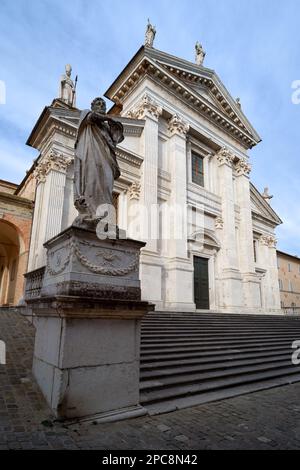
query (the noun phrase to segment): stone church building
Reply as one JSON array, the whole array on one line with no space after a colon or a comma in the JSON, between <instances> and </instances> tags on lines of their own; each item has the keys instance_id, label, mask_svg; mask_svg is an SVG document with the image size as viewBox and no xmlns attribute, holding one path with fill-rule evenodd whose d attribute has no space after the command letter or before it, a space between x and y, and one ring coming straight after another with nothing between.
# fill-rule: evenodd
<instances>
[{"instance_id":1,"label":"stone church building","mask_svg":"<svg viewBox=\"0 0 300 470\"><path fill-rule=\"evenodd\" d=\"M119 227L126 230L129 237L146 241L147 245L142 251L140 271L143 299L154 303L159 311L205 311L241 313L280 312L280 297L277 266L275 229L282 222L268 202L268 198L260 193L250 181L251 168L248 153L261 139L244 114L239 100L233 99L215 72L203 65L205 53L197 42L195 63L171 55L153 48L153 40L148 38L104 94L114 104L108 112L124 126L125 140L118 146L117 155L122 176L115 182L115 202ZM74 148L80 112L67 97L61 96L44 109L29 137L27 144L38 150L40 155L34 167L33 176L36 183L35 203L28 266L28 271L38 271L47 264L44 243L72 224L77 214L73 204L73 170Z\"/></svg>"}]
</instances>

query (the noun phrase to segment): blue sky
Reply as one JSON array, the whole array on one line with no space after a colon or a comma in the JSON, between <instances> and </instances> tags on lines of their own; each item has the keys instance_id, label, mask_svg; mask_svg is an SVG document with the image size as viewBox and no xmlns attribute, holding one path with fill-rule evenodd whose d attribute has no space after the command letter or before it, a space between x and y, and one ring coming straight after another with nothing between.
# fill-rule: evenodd
<instances>
[{"instance_id":1,"label":"blue sky","mask_svg":"<svg viewBox=\"0 0 300 470\"><path fill-rule=\"evenodd\" d=\"M59 79L66 63L72 63L74 75L79 74L77 106L81 108L87 107L93 97L103 94L113 80L143 43L146 23L148 16L157 28L155 47L188 60L194 60L194 43L199 39L207 52L205 65L215 70L234 97L240 96L244 111L264 141L249 153L253 165L252 180L260 191L267 185L274 196L271 204L285 222L277 231L280 249L300 256L300 224L299 149L300 105L292 104L292 82L300 79L300 35L299 30L300 0L155 0L29 0L0 0L0 79L6 82L7 96L6 105L0 105L0 178L16 182L20 181L38 153L24 144L42 109L57 96Z\"/></svg>"}]
</instances>

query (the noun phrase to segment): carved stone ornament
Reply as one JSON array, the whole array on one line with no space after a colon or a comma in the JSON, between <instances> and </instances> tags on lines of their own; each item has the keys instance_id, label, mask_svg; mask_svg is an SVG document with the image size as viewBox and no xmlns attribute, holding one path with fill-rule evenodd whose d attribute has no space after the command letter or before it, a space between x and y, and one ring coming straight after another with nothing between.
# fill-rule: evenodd
<instances>
[{"instance_id":1,"label":"carved stone ornament","mask_svg":"<svg viewBox=\"0 0 300 470\"><path fill-rule=\"evenodd\" d=\"M140 101L134 109L129 111L126 116L133 118L134 119L143 119L147 114L156 119L160 118L159 117L162 113L162 107L157 103L146 93L142 96L142 97Z\"/></svg>"},{"instance_id":2,"label":"carved stone ornament","mask_svg":"<svg viewBox=\"0 0 300 470\"><path fill-rule=\"evenodd\" d=\"M251 165L244 159L240 159L236 165L236 171L238 176L248 176L251 172Z\"/></svg>"},{"instance_id":3,"label":"carved stone ornament","mask_svg":"<svg viewBox=\"0 0 300 470\"><path fill-rule=\"evenodd\" d=\"M113 262L116 261L119 266L118 256L110 251L106 252L99 250L97 254L97 258L100 258L99 264L95 264L95 260L90 260L81 250L79 244L72 240L68 250L63 249L47 254L47 271L52 276L56 276L64 272L73 256L76 256L81 265L88 269L92 273L111 276L124 276L138 269L139 265L139 253L137 252L132 259L128 261L127 265L120 267L113 266ZM87 243L81 242L83 244L89 246L88 241Z\"/></svg>"},{"instance_id":4,"label":"carved stone ornament","mask_svg":"<svg viewBox=\"0 0 300 470\"><path fill-rule=\"evenodd\" d=\"M137 182L133 182L129 189L129 199L132 200L138 200L140 199L141 185L141 184Z\"/></svg>"},{"instance_id":5,"label":"carved stone ornament","mask_svg":"<svg viewBox=\"0 0 300 470\"><path fill-rule=\"evenodd\" d=\"M189 130L189 125L182 117L175 113L169 121L168 125L168 129L172 134L177 133L178 133L185 136Z\"/></svg>"},{"instance_id":6,"label":"carved stone ornament","mask_svg":"<svg viewBox=\"0 0 300 470\"><path fill-rule=\"evenodd\" d=\"M260 242L261 244L270 248L276 248L277 244L277 240L274 235L264 234L260 237Z\"/></svg>"},{"instance_id":7,"label":"carved stone ornament","mask_svg":"<svg viewBox=\"0 0 300 470\"><path fill-rule=\"evenodd\" d=\"M229 148L224 147L217 153L217 158L219 165L223 165L226 164L232 166L233 162L235 158L234 154L228 149Z\"/></svg>"},{"instance_id":8,"label":"carved stone ornament","mask_svg":"<svg viewBox=\"0 0 300 470\"><path fill-rule=\"evenodd\" d=\"M65 173L67 169L74 159L71 157L55 151L52 151L50 154L43 158L34 171L33 176L36 180L38 184L44 182L45 182L47 174L52 170L61 172Z\"/></svg>"},{"instance_id":9,"label":"carved stone ornament","mask_svg":"<svg viewBox=\"0 0 300 470\"><path fill-rule=\"evenodd\" d=\"M224 222L222 217L217 217L215 220L215 228L218 229L223 229L224 227Z\"/></svg>"}]
</instances>

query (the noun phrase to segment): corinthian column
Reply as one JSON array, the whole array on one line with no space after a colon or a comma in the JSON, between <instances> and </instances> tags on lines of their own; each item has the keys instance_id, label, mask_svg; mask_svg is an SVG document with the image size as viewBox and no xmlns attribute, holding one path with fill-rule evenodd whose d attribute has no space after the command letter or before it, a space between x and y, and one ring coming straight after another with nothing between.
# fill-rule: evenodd
<instances>
[{"instance_id":1,"label":"corinthian column","mask_svg":"<svg viewBox=\"0 0 300 470\"><path fill-rule=\"evenodd\" d=\"M193 298L193 266L188 258L187 249L187 146L186 137L189 130L189 124L182 119L177 113L169 120L168 127L170 137L168 146L171 178L171 192L169 203L168 220L163 223L168 225L168 261L166 265L166 305L169 309L182 311L195 309Z\"/></svg>"},{"instance_id":2,"label":"corinthian column","mask_svg":"<svg viewBox=\"0 0 300 470\"><path fill-rule=\"evenodd\" d=\"M242 289L241 276L238 267L238 258L236 232L235 207L233 181L233 164L235 157L233 153L228 148L222 148L217 155L220 194L222 203L222 210L223 228L220 234L221 240L221 249L219 253L219 261L222 291L221 300L221 307L229 311L234 311L242 307L244 303Z\"/></svg>"},{"instance_id":3,"label":"corinthian column","mask_svg":"<svg viewBox=\"0 0 300 470\"><path fill-rule=\"evenodd\" d=\"M162 262L158 252L158 237L159 235L158 226L158 141L159 117L162 113L162 107L145 92L140 101L135 108L128 113L129 117L145 120L144 130L141 137L140 152L144 159L142 170L141 184L139 194L139 214L141 230L141 239L146 242L146 247L142 250L141 261L142 297L150 301L155 302L158 308L161 304L162 300Z\"/></svg>"},{"instance_id":4,"label":"corinthian column","mask_svg":"<svg viewBox=\"0 0 300 470\"><path fill-rule=\"evenodd\" d=\"M250 309L256 309L262 307L262 302L260 296L260 282L258 277L255 272L255 267L253 243L253 232L251 206L250 193L250 185L249 176L251 171L251 167L246 159L240 159L236 165L236 184L237 200L240 210L239 243L239 252L240 268L243 280L245 303L246 307Z\"/></svg>"},{"instance_id":5,"label":"corinthian column","mask_svg":"<svg viewBox=\"0 0 300 470\"><path fill-rule=\"evenodd\" d=\"M37 269L46 263L44 243L62 231L62 223L64 204L64 197L67 169L72 161L71 157L52 151L50 154L42 158L34 173L37 183L37 188L33 224L30 253L29 270Z\"/></svg>"},{"instance_id":6,"label":"corinthian column","mask_svg":"<svg viewBox=\"0 0 300 470\"><path fill-rule=\"evenodd\" d=\"M266 310L272 313L281 313L280 294L278 277L277 256L276 249L277 241L274 235L270 234L263 234L259 240L259 249L260 263L263 268L267 270L264 278L262 282L262 294L264 298L264 303Z\"/></svg>"},{"instance_id":7,"label":"corinthian column","mask_svg":"<svg viewBox=\"0 0 300 470\"><path fill-rule=\"evenodd\" d=\"M144 218L143 223L144 233L141 234L143 240L147 242L146 251L157 253L158 223L158 219L154 216L157 209L158 197L158 178L157 174L158 168L158 121L159 117L162 113L162 109L146 92L136 107L127 114L134 119L145 119L144 131L141 140L141 153L144 157L141 186L140 203L143 207L143 214L141 214Z\"/></svg>"}]
</instances>

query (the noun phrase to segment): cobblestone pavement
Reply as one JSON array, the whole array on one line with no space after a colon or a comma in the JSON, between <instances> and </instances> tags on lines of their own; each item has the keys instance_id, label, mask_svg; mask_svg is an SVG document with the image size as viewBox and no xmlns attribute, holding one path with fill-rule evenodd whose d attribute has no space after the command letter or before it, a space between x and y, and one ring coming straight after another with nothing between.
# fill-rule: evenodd
<instances>
[{"instance_id":1,"label":"cobblestone pavement","mask_svg":"<svg viewBox=\"0 0 300 470\"><path fill-rule=\"evenodd\" d=\"M123 449L129 450L142 449L180 450L223 449L300 449L300 384L292 385L247 395L154 417L145 417L113 424L82 424L66 428L63 424L55 422L51 413L31 375L34 328L24 319L12 311L0 309L0 339L7 343L7 366L0 365L0 450L7 449L106 449L110 450Z\"/></svg>"}]
</instances>

